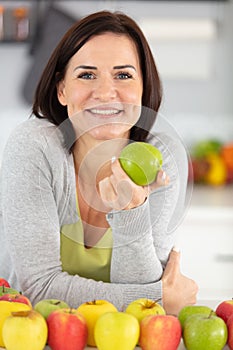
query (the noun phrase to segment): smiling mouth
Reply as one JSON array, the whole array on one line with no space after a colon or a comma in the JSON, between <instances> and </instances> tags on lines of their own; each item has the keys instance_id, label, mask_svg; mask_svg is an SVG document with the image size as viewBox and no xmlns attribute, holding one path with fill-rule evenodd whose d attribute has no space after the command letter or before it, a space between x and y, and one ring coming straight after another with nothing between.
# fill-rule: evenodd
<instances>
[{"instance_id":1,"label":"smiling mouth","mask_svg":"<svg viewBox=\"0 0 233 350\"><path fill-rule=\"evenodd\" d=\"M92 109L87 109L87 113L88 112L91 114L102 118L111 117L119 116L123 111L124 110L116 109L99 109L96 108Z\"/></svg>"}]
</instances>

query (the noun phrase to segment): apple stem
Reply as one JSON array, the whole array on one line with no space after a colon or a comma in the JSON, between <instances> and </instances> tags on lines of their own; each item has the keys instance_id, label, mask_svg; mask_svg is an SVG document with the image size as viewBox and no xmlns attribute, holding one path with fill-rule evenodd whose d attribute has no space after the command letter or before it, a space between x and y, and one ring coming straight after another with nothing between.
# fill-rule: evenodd
<instances>
[{"instance_id":1,"label":"apple stem","mask_svg":"<svg viewBox=\"0 0 233 350\"><path fill-rule=\"evenodd\" d=\"M215 314L213 310L211 310L209 315L208 318L212 318L210 317Z\"/></svg>"},{"instance_id":2,"label":"apple stem","mask_svg":"<svg viewBox=\"0 0 233 350\"><path fill-rule=\"evenodd\" d=\"M160 299L156 299L155 302L156 303L162 300L162 298L158 298Z\"/></svg>"},{"instance_id":3,"label":"apple stem","mask_svg":"<svg viewBox=\"0 0 233 350\"><path fill-rule=\"evenodd\" d=\"M25 310L23 311L11 312L12 315L16 317L27 317L29 315L30 311L31 310Z\"/></svg>"}]
</instances>

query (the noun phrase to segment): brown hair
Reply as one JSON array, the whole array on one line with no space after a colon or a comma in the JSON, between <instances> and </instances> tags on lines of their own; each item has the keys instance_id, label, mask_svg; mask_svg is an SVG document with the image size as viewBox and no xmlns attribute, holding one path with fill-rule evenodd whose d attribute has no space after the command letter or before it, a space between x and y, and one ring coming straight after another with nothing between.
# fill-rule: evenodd
<instances>
[{"instance_id":1,"label":"brown hair","mask_svg":"<svg viewBox=\"0 0 233 350\"><path fill-rule=\"evenodd\" d=\"M141 30L134 20L120 12L101 11L89 15L80 20L71 27L63 37L53 52L42 74L36 90L33 104L32 113L39 118L46 118L54 124L59 125L68 118L66 106L61 105L57 97L57 83L63 79L67 65L72 56L92 37L107 32L112 32L118 34L126 35L132 39L136 45L139 57L143 79L143 92L142 101L143 111L136 125L132 127L130 135L130 140L141 141L145 140L154 122L161 103L162 93L161 83L151 50L145 37Z\"/></svg>"}]
</instances>

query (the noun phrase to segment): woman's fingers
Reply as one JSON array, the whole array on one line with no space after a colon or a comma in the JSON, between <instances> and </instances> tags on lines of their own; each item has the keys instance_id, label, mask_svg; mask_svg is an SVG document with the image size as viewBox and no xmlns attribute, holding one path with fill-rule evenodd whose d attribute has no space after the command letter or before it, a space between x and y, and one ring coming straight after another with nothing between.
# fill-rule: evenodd
<instances>
[{"instance_id":1,"label":"woman's fingers","mask_svg":"<svg viewBox=\"0 0 233 350\"><path fill-rule=\"evenodd\" d=\"M130 209L138 206L144 203L150 192L154 191L155 189L160 187L165 186L170 182L169 178L164 171L160 170L158 173L156 180L153 184L146 186L140 186L134 183L125 172L122 168L118 160L114 160L111 165L112 175L100 181L99 185L99 189L100 195L106 206L112 209L120 210L125 209Z\"/></svg>"},{"instance_id":2,"label":"woman's fingers","mask_svg":"<svg viewBox=\"0 0 233 350\"><path fill-rule=\"evenodd\" d=\"M187 305L195 304L198 290L198 287L195 281L181 274L180 269L180 253L173 249L170 254L168 262L164 271L162 279L163 291L163 305L167 313L177 315L182 308Z\"/></svg>"},{"instance_id":3,"label":"woman's fingers","mask_svg":"<svg viewBox=\"0 0 233 350\"><path fill-rule=\"evenodd\" d=\"M161 170L160 170L157 175L156 179L153 183L148 186L149 187L149 191L152 192L156 189L160 187L167 186L169 184L170 180L169 176L167 175L165 171Z\"/></svg>"},{"instance_id":4,"label":"woman's fingers","mask_svg":"<svg viewBox=\"0 0 233 350\"><path fill-rule=\"evenodd\" d=\"M128 176L121 167L119 161L117 160L112 163L112 175L106 178L99 183L99 189L100 195L102 199L108 207L118 210L125 209L130 209L138 206L142 204L145 200L148 194L148 189L141 186L136 185Z\"/></svg>"}]
</instances>

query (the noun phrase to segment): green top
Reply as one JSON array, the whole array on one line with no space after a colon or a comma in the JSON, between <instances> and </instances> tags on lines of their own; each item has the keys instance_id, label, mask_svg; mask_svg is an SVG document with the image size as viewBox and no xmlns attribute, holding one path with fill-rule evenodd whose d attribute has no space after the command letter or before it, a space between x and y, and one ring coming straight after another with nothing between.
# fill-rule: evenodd
<instances>
[{"instance_id":1,"label":"green top","mask_svg":"<svg viewBox=\"0 0 233 350\"><path fill-rule=\"evenodd\" d=\"M61 255L62 269L72 275L78 274L79 276L99 281L110 282L110 268L112 248L112 232L111 228L108 228L105 233L93 248L85 248L84 243L84 235L82 222L80 218L76 223L65 225L61 227ZM79 206L77 200L77 208L79 213Z\"/></svg>"}]
</instances>

